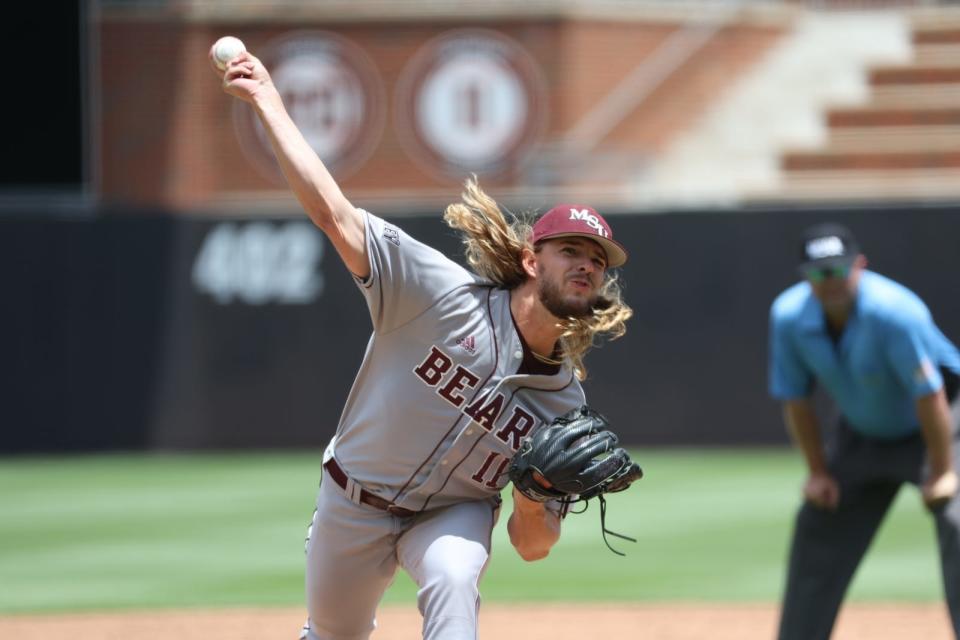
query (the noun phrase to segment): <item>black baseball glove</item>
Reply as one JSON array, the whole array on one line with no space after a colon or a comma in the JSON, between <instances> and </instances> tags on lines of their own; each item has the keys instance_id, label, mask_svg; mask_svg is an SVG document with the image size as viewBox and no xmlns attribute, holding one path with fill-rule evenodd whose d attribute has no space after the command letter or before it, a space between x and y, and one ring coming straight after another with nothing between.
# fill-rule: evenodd
<instances>
[{"instance_id":1,"label":"black baseball glove","mask_svg":"<svg viewBox=\"0 0 960 640\"><path fill-rule=\"evenodd\" d=\"M641 468L633 462L625 449L617 446L618 438L609 428L609 423L602 415L585 405L555 419L552 424L538 431L523 441L509 468L509 477L516 489L529 499L539 502L555 500L568 504L589 500L599 496L601 504L601 524L606 543L606 533L629 540L634 540L605 529L605 494L624 490L643 475Z\"/></svg>"}]
</instances>

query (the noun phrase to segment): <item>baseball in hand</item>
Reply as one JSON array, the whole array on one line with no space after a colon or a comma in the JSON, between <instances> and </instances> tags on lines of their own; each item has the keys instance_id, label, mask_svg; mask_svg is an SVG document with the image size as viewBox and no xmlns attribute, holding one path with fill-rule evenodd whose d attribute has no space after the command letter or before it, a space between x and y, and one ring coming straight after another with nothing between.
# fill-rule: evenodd
<instances>
[{"instance_id":1,"label":"baseball in hand","mask_svg":"<svg viewBox=\"0 0 960 640\"><path fill-rule=\"evenodd\" d=\"M224 36L217 40L213 46L213 58L217 67L224 71L227 63L242 52L247 51L242 41L235 37L231 36Z\"/></svg>"}]
</instances>

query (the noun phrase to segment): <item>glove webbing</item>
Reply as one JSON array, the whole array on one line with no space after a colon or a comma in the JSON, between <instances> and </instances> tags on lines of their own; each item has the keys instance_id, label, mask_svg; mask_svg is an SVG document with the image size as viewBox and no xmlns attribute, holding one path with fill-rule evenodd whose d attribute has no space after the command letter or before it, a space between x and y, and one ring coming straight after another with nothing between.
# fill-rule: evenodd
<instances>
[{"instance_id":1,"label":"glove webbing","mask_svg":"<svg viewBox=\"0 0 960 640\"><path fill-rule=\"evenodd\" d=\"M605 524L606 506L606 501L603 495L601 494L597 496L600 502L601 528L604 541L607 547L616 554L624 557L626 554L617 550L612 547L607 539L608 534L618 538L636 543L637 539L614 532L606 528ZM570 511L571 513L578 514L584 513L587 509L590 502L586 499L581 498L574 500L564 500L569 506L578 502L584 502L584 507L579 511Z\"/></svg>"}]
</instances>

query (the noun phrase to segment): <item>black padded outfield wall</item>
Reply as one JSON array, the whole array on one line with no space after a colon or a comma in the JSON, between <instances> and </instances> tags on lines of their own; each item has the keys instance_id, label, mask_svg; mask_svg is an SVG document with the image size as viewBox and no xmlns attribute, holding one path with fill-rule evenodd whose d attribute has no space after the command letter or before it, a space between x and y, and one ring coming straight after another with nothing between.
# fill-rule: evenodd
<instances>
[{"instance_id":1,"label":"black padded outfield wall","mask_svg":"<svg viewBox=\"0 0 960 640\"><path fill-rule=\"evenodd\" d=\"M151 433L151 445L159 448L185 448L281 446L321 446L335 427L371 330L363 298L322 233L304 218L284 220L230 221L186 220L178 225L171 276L171 303L166 312L168 328L162 349L165 357L157 390L157 407Z\"/></svg>"},{"instance_id":2,"label":"black padded outfield wall","mask_svg":"<svg viewBox=\"0 0 960 640\"><path fill-rule=\"evenodd\" d=\"M51 219L48 212L23 211L0 219L0 291L4 297L0 321L0 452L135 449L148 446L161 353L159 339L166 330L164 317L171 286L169 275L169 251L174 224L169 216L143 213L135 216L89 218L74 214L62 219Z\"/></svg>"},{"instance_id":3,"label":"black padded outfield wall","mask_svg":"<svg viewBox=\"0 0 960 640\"><path fill-rule=\"evenodd\" d=\"M4 363L1 451L323 447L332 434L369 337L370 324L363 298L321 233L302 218L254 221L131 214L65 222L18 217L0 220L0 276L7 299L0 340ZM943 331L960 342L960 206L905 205L901 206L662 213L632 215L610 212L609 221L632 255L622 274L627 299L637 312L625 337L599 348L587 358L589 401L609 416L627 443L638 445L731 445L787 443L777 404L766 395L767 313L774 295L795 281L799 234L805 226L828 219L852 227L874 269L907 284L926 300ZM461 259L459 242L437 215L391 218L414 236Z\"/></svg>"}]
</instances>

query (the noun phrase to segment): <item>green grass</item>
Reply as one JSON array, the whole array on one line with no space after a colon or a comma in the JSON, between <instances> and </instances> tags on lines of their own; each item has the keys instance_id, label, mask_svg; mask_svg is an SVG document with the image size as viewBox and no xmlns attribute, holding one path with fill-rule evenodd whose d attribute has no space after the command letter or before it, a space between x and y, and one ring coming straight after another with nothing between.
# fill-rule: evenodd
<instances>
[{"instance_id":1,"label":"green grass","mask_svg":"<svg viewBox=\"0 0 960 640\"><path fill-rule=\"evenodd\" d=\"M301 605L303 595L303 541L319 477L320 452L305 454L194 454L0 458L0 613L162 607ZM804 471L796 454L786 450L635 451L647 475L629 491L608 499L607 527L638 539L638 544L610 538L614 547L628 554L623 558L608 551L601 538L598 501L582 514L568 516L561 540L546 560L524 563L511 548L505 531L509 499L494 534L494 555L482 588L486 602L537 600L656 601L677 600L774 602L779 597L791 524ZM931 601L943 597L931 520L924 513L914 488L905 488L852 586L851 599ZM413 603L415 585L401 572L384 601Z\"/></svg>"}]
</instances>

